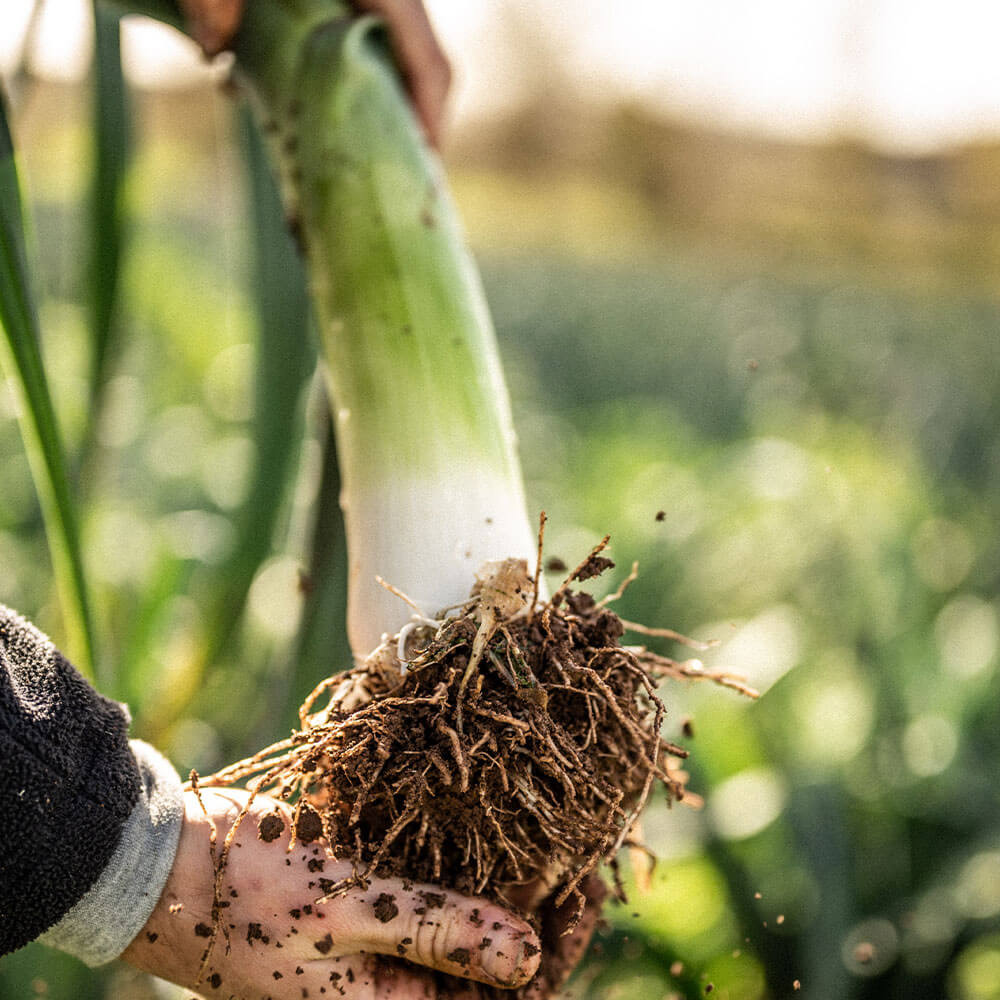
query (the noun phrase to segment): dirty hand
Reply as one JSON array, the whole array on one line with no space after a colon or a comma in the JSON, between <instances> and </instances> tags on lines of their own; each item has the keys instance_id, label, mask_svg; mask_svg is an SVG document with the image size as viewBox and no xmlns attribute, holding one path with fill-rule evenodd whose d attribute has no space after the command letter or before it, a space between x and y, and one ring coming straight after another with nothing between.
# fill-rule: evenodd
<instances>
[{"instance_id":1,"label":"dirty hand","mask_svg":"<svg viewBox=\"0 0 1000 1000\"><path fill-rule=\"evenodd\" d=\"M233 840L223 880L221 922L229 940L220 931L200 984L198 975L211 932L214 872L209 850L210 823L192 791L185 794L185 817L173 870L152 916L121 957L138 968L211 997L270 1000L330 997L351 1000L433 1000L442 996L477 998L477 987L442 990L427 967L480 983L512 988L524 984L538 969L539 942L529 925L495 904L431 886L416 885L397 879L373 879L367 890L356 889L318 906L314 901L323 895L321 881L336 881L352 874L350 862L329 860L321 843L299 844L289 853L291 812L286 805L262 796L255 800ZM216 827L219 848L248 797L240 790L201 789L203 802ZM260 838L260 821L277 813L283 818L281 833L268 842ZM391 960L403 956L409 963Z\"/></svg>"},{"instance_id":2,"label":"dirty hand","mask_svg":"<svg viewBox=\"0 0 1000 1000\"><path fill-rule=\"evenodd\" d=\"M421 0L349 0L358 12L377 14L385 21L399 68L408 89L413 106L430 143L436 147L441 141L445 105L451 81L451 69L431 25ZM228 47L232 42L242 17L245 0L179 0L189 32L209 56L214 56Z\"/></svg>"}]
</instances>

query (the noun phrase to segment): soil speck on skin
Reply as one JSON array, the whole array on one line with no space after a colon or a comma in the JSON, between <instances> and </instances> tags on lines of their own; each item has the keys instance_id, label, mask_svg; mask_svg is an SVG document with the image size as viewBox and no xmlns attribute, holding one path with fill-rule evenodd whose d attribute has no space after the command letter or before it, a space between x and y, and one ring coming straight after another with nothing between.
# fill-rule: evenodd
<instances>
[{"instance_id":1,"label":"soil speck on skin","mask_svg":"<svg viewBox=\"0 0 1000 1000\"><path fill-rule=\"evenodd\" d=\"M320 872L324 871L325 865L325 860L317 858L309 860L307 868L311 872Z\"/></svg>"},{"instance_id":2,"label":"soil speck on skin","mask_svg":"<svg viewBox=\"0 0 1000 1000\"><path fill-rule=\"evenodd\" d=\"M253 941L262 939L263 935L261 926L259 923L249 922L246 938L248 945L252 946Z\"/></svg>"},{"instance_id":3,"label":"soil speck on skin","mask_svg":"<svg viewBox=\"0 0 1000 1000\"><path fill-rule=\"evenodd\" d=\"M301 918L301 910L297 908L289 911L289 913L292 918L297 920Z\"/></svg>"},{"instance_id":4,"label":"soil speck on skin","mask_svg":"<svg viewBox=\"0 0 1000 1000\"><path fill-rule=\"evenodd\" d=\"M272 974L275 980L279 980L283 978L283 975L278 970L274 970Z\"/></svg>"},{"instance_id":5,"label":"soil speck on skin","mask_svg":"<svg viewBox=\"0 0 1000 1000\"><path fill-rule=\"evenodd\" d=\"M314 946L321 954L326 955L331 951L333 944L332 937L328 932L323 938L318 941L314 942Z\"/></svg>"},{"instance_id":6,"label":"soil speck on skin","mask_svg":"<svg viewBox=\"0 0 1000 1000\"><path fill-rule=\"evenodd\" d=\"M222 983L221 975L217 973L213 973L208 980L209 985L214 989L218 989Z\"/></svg>"},{"instance_id":7,"label":"soil speck on skin","mask_svg":"<svg viewBox=\"0 0 1000 1000\"><path fill-rule=\"evenodd\" d=\"M523 947L525 955L530 958L539 953L540 948L530 942L524 942Z\"/></svg>"},{"instance_id":8,"label":"soil speck on skin","mask_svg":"<svg viewBox=\"0 0 1000 1000\"><path fill-rule=\"evenodd\" d=\"M484 922L480 915L478 908L474 908L471 912L470 917L470 923L477 927L481 927Z\"/></svg>"},{"instance_id":9,"label":"soil speck on skin","mask_svg":"<svg viewBox=\"0 0 1000 1000\"><path fill-rule=\"evenodd\" d=\"M304 806L301 811L296 830L296 835L301 842L307 844L319 839L323 834L322 820L319 814L309 806Z\"/></svg>"},{"instance_id":10,"label":"soil speck on skin","mask_svg":"<svg viewBox=\"0 0 1000 1000\"><path fill-rule=\"evenodd\" d=\"M146 935L147 939L150 943L154 943L158 939L158 934L155 932L147 932Z\"/></svg>"},{"instance_id":11,"label":"soil speck on skin","mask_svg":"<svg viewBox=\"0 0 1000 1000\"><path fill-rule=\"evenodd\" d=\"M210 938L212 934L212 930L210 926L204 923L200 922L194 927L194 935L199 937Z\"/></svg>"},{"instance_id":12,"label":"soil speck on skin","mask_svg":"<svg viewBox=\"0 0 1000 1000\"><path fill-rule=\"evenodd\" d=\"M298 966L295 970L295 974L298 975L303 975L304 971L302 967Z\"/></svg>"},{"instance_id":13,"label":"soil speck on skin","mask_svg":"<svg viewBox=\"0 0 1000 1000\"><path fill-rule=\"evenodd\" d=\"M492 943L492 939L488 937L483 937L479 945L479 950L484 950L488 948Z\"/></svg>"},{"instance_id":14,"label":"soil speck on skin","mask_svg":"<svg viewBox=\"0 0 1000 1000\"><path fill-rule=\"evenodd\" d=\"M267 814L261 818L258 824L258 838L262 841L270 843L280 836L284 829L285 824L283 819L278 812Z\"/></svg>"},{"instance_id":15,"label":"soil speck on skin","mask_svg":"<svg viewBox=\"0 0 1000 1000\"><path fill-rule=\"evenodd\" d=\"M441 908L445 905L446 897L444 893L438 893L427 891L421 891L419 894L424 900L429 909L436 909Z\"/></svg>"},{"instance_id":16,"label":"soil speck on skin","mask_svg":"<svg viewBox=\"0 0 1000 1000\"><path fill-rule=\"evenodd\" d=\"M662 509L656 512L655 519L658 522L663 522L666 517L666 512Z\"/></svg>"},{"instance_id":17,"label":"soil speck on skin","mask_svg":"<svg viewBox=\"0 0 1000 1000\"><path fill-rule=\"evenodd\" d=\"M470 964L471 956L469 949L465 948L456 948L446 955L447 960L466 967Z\"/></svg>"},{"instance_id":18,"label":"soil speck on skin","mask_svg":"<svg viewBox=\"0 0 1000 1000\"><path fill-rule=\"evenodd\" d=\"M394 919L399 913L398 907L395 903L395 896L387 893L381 893L373 905L373 909L376 917L381 923L387 923Z\"/></svg>"},{"instance_id":19,"label":"soil speck on skin","mask_svg":"<svg viewBox=\"0 0 1000 1000\"><path fill-rule=\"evenodd\" d=\"M493 922L492 927L493 931L498 931L502 929L502 924L499 922Z\"/></svg>"}]
</instances>

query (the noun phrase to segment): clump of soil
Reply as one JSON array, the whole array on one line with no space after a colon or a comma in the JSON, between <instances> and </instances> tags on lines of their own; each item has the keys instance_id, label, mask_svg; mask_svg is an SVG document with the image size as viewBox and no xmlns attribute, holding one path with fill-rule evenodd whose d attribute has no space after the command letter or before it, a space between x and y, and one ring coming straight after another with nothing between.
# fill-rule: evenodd
<instances>
[{"instance_id":1,"label":"clump of soil","mask_svg":"<svg viewBox=\"0 0 1000 1000\"><path fill-rule=\"evenodd\" d=\"M678 662L620 642L628 624L607 607L625 588L601 601L571 587L614 566L602 554L607 538L570 575L549 600L542 600L524 561L509 560L485 566L462 613L436 622L418 617L355 669L322 682L300 710L301 727L292 737L202 782L216 784L248 780L248 788L295 802L295 831L300 841L325 836L331 855L353 861L353 875L339 881L319 880L326 900L377 876L396 876L443 885L529 911L546 896L574 908L570 930L584 909L581 881L603 861L611 861L628 838L655 782L661 783L670 802L685 798L679 763L688 752L660 736L665 707L656 690L660 679L706 677L699 661ZM743 690L737 679L713 674L715 680ZM391 899L386 901L381 919L389 919Z\"/></svg>"}]
</instances>

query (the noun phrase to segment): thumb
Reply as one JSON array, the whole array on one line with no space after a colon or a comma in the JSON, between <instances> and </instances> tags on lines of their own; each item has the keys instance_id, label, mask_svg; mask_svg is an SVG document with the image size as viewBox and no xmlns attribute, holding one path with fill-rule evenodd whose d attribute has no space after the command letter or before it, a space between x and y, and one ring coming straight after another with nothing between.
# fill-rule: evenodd
<instances>
[{"instance_id":1,"label":"thumb","mask_svg":"<svg viewBox=\"0 0 1000 1000\"><path fill-rule=\"evenodd\" d=\"M361 898L360 924L353 929L352 938L365 938L367 948L378 953L398 957L456 976L489 984L512 988L525 984L537 971L540 955L539 939L528 923L493 903L429 885L411 885L395 879L374 879Z\"/></svg>"}]
</instances>

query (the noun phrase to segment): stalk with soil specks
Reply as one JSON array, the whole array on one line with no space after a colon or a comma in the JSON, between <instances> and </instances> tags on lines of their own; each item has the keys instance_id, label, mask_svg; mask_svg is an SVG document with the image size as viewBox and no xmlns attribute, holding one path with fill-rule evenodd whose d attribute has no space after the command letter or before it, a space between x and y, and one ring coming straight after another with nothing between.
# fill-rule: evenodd
<instances>
[{"instance_id":1,"label":"stalk with soil specks","mask_svg":"<svg viewBox=\"0 0 1000 1000\"><path fill-rule=\"evenodd\" d=\"M506 389L486 303L437 162L419 132L390 61L379 21L370 17L350 19L342 5L314 0L294 3L261 0L249 6L235 45L238 74L253 94L279 168L290 222L306 255L332 397L342 478L349 565L348 633L352 649L359 658L404 624L411 611L375 580L381 576L410 597L425 616L465 600L476 569L487 560L533 556L534 540L527 516Z\"/></svg>"}]
</instances>

